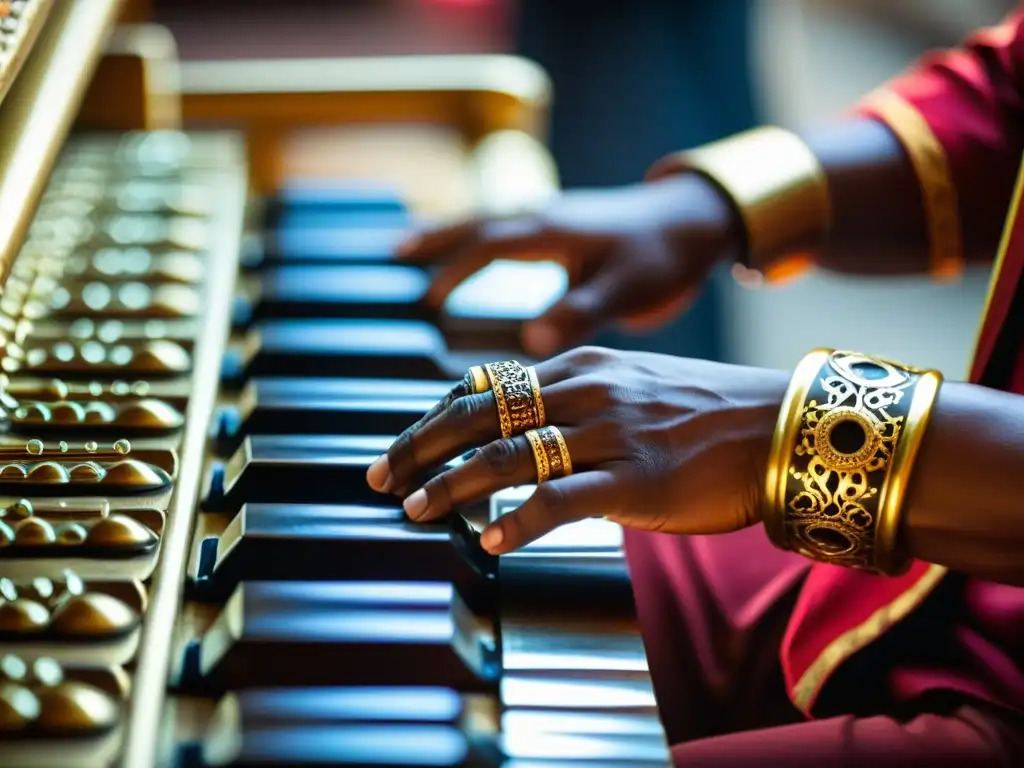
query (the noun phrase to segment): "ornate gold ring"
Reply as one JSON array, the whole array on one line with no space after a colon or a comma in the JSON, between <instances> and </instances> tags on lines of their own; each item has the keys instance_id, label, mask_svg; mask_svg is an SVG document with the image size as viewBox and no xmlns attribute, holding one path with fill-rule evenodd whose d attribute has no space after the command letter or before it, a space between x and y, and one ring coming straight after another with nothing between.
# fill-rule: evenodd
<instances>
[{"instance_id":1,"label":"ornate gold ring","mask_svg":"<svg viewBox=\"0 0 1024 768\"><path fill-rule=\"evenodd\" d=\"M483 368L496 402L500 431L504 439L545 425L545 411L535 372L516 361L512 360L486 364Z\"/></svg>"},{"instance_id":2,"label":"ornate gold ring","mask_svg":"<svg viewBox=\"0 0 1024 768\"><path fill-rule=\"evenodd\" d=\"M563 435L556 426L545 426L538 429L528 430L525 434L532 450L537 471L537 484L573 474L571 457Z\"/></svg>"}]
</instances>

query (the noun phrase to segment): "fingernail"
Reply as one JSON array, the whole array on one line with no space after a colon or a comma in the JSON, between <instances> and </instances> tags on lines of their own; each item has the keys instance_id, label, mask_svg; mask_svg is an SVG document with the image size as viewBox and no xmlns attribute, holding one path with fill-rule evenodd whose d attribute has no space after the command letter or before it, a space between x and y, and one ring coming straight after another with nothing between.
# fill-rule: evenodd
<instances>
[{"instance_id":1,"label":"fingernail","mask_svg":"<svg viewBox=\"0 0 1024 768\"><path fill-rule=\"evenodd\" d=\"M369 467L366 475L368 484L375 490L382 492L386 491L390 481L389 468L387 455L381 455Z\"/></svg>"},{"instance_id":2,"label":"fingernail","mask_svg":"<svg viewBox=\"0 0 1024 768\"><path fill-rule=\"evenodd\" d=\"M426 491L421 488L405 499L403 503L403 507L406 513L409 518L415 520L422 516L426 510L428 501Z\"/></svg>"},{"instance_id":3,"label":"fingernail","mask_svg":"<svg viewBox=\"0 0 1024 768\"><path fill-rule=\"evenodd\" d=\"M525 348L533 354L546 357L551 355L558 350L560 342L557 332L548 325L540 324L531 324L524 327L523 340Z\"/></svg>"},{"instance_id":4,"label":"fingernail","mask_svg":"<svg viewBox=\"0 0 1024 768\"><path fill-rule=\"evenodd\" d=\"M416 250L422 242L422 237L415 235L399 244L396 250L397 257L406 257Z\"/></svg>"},{"instance_id":5,"label":"fingernail","mask_svg":"<svg viewBox=\"0 0 1024 768\"><path fill-rule=\"evenodd\" d=\"M498 526L492 526L484 530L481 536L480 543L483 548L490 551L500 546L503 540L504 536L502 529Z\"/></svg>"}]
</instances>

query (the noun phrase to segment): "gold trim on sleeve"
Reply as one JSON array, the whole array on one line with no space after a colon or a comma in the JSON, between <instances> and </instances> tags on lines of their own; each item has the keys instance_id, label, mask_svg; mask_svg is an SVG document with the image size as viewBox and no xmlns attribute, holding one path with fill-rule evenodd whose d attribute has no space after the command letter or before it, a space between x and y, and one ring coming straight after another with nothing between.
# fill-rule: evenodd
<instances>
[{"instance_id":1,"label":"gold trim on sleeve","mask_svg":"<svg viewBox=\"0 0 1024 768\"><path fill-rule=\"evenodd\" d=\"M946 153L926 120L914 106L894 92L882 89L869 96L861 105L875 111L897 137L907 153L920 185L927 223L930 248L930 271L933 277L940 279L957 278L964 270L963 241L957 194Z\"/></svg>"},{"instance_id":2,"label":"gold trim on sleeve","mask_svg":"<svg viewBox=\"0 0 1024 768\"><path fill-rule=\"evenodd\" d=\"M861 624L840 635L826 647L793 686L790 695L791 700L800 711L809 715L819 692L826 681L842 663L874 641L917 607L932 591L947 573L946 567L931 565L915 583L897 597L879 608Z\"/></svg>"}]
</instances>

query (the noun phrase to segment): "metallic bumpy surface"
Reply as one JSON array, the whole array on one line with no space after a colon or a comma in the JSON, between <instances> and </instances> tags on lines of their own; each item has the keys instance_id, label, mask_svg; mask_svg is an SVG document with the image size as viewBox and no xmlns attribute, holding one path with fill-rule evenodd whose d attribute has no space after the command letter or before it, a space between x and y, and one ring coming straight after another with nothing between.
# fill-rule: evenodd
<instances>
[{"instance_id":1,"label":"metallic bumpy surface","mask_svg":"<svg viewBox=\"0 0 1024 768\"><path fill-rule=\"evenodd\" d=\"M798 370L785 402L779 428L788 435L776 445L769 473L776 483L769 490L768 531L777 545L821 562L881 572L900 569L892 563L902 495L912 463L899 455L916 452L939 381L938 375L863 354L831 351L807 356L813 365Z\"/></svg>"},{"instance_id":2,"label":"metallic bumpy surface","mask_svg":"<svg viewBox=\"0 0 1024 768\"><path fill-rule=\"evenodd\" d=\"M537 480L538 484L569 475L573 472L570 454L562 432L556 426L545 426L535 430L529 430L525 434L532 450L537 470Z\"/></svg>"},{"instance_id":3,"label":"metallic bumpy surface","mask_svg":"<svg viewBox=\"0 0 1024 768\"><path fill-rule=\"evenodd\" d=\"M496 400L500 430L504 439L543 426L538 407L539 397L539 387L535 396L533 383L526 367L514 360L491 363L484 366L485 370Z\"/></svg>"}]
</instances>

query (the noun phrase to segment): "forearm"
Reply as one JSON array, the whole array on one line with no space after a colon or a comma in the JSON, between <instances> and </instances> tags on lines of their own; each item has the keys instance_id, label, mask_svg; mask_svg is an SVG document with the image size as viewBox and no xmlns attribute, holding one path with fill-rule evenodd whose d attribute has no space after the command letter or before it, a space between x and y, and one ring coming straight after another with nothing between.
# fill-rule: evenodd
<instances>
[{"instance_id":1,"label":"forearm","mask_svg":"<svg viewBox=\"0 0 1024 768\"><path fill-rule=\"evenodd\" d=\"M966 384L947 383L942 386L913 469L904 515L903 545L908 555L988 580L1024 586L1024 397Z\"/></svg>"},{"instance_id":2,"label":"forearm","mask_svg":"<svg viewBox=\"0 0 1024 768\"><path fill-rule=\"evenodd\" d=\"M993 29L979 31L957 49L924 57L919 64L866 98L842 121L804 134L799 140L779 129L755 131L661 159L650 172L654 178L670 173L697 172L710 178L732 203L743 234L743 265L770 278L798 257L836 271L865 274L898 274L926 272L940 278L956 276L967 262L994 259L1024 146L1024 9Z\"/></svg>"},{"instance_id":3,"label":"forearm","mask_svg":"<svg viewBox=\"0 0 1024 768\"><path fill-rule=\"evenodd\" d=\"M913 274L927 272L930 264L929 240L920 186L912 166L901 144L887 126L873 119L862 118L844 121L802 135L825 171L830 196L832 216L827 236L814 252L818 266L828 270L853 274ZM979 244L979 256L985 252L984 244Z\"/></svg>"}]
</instances>

